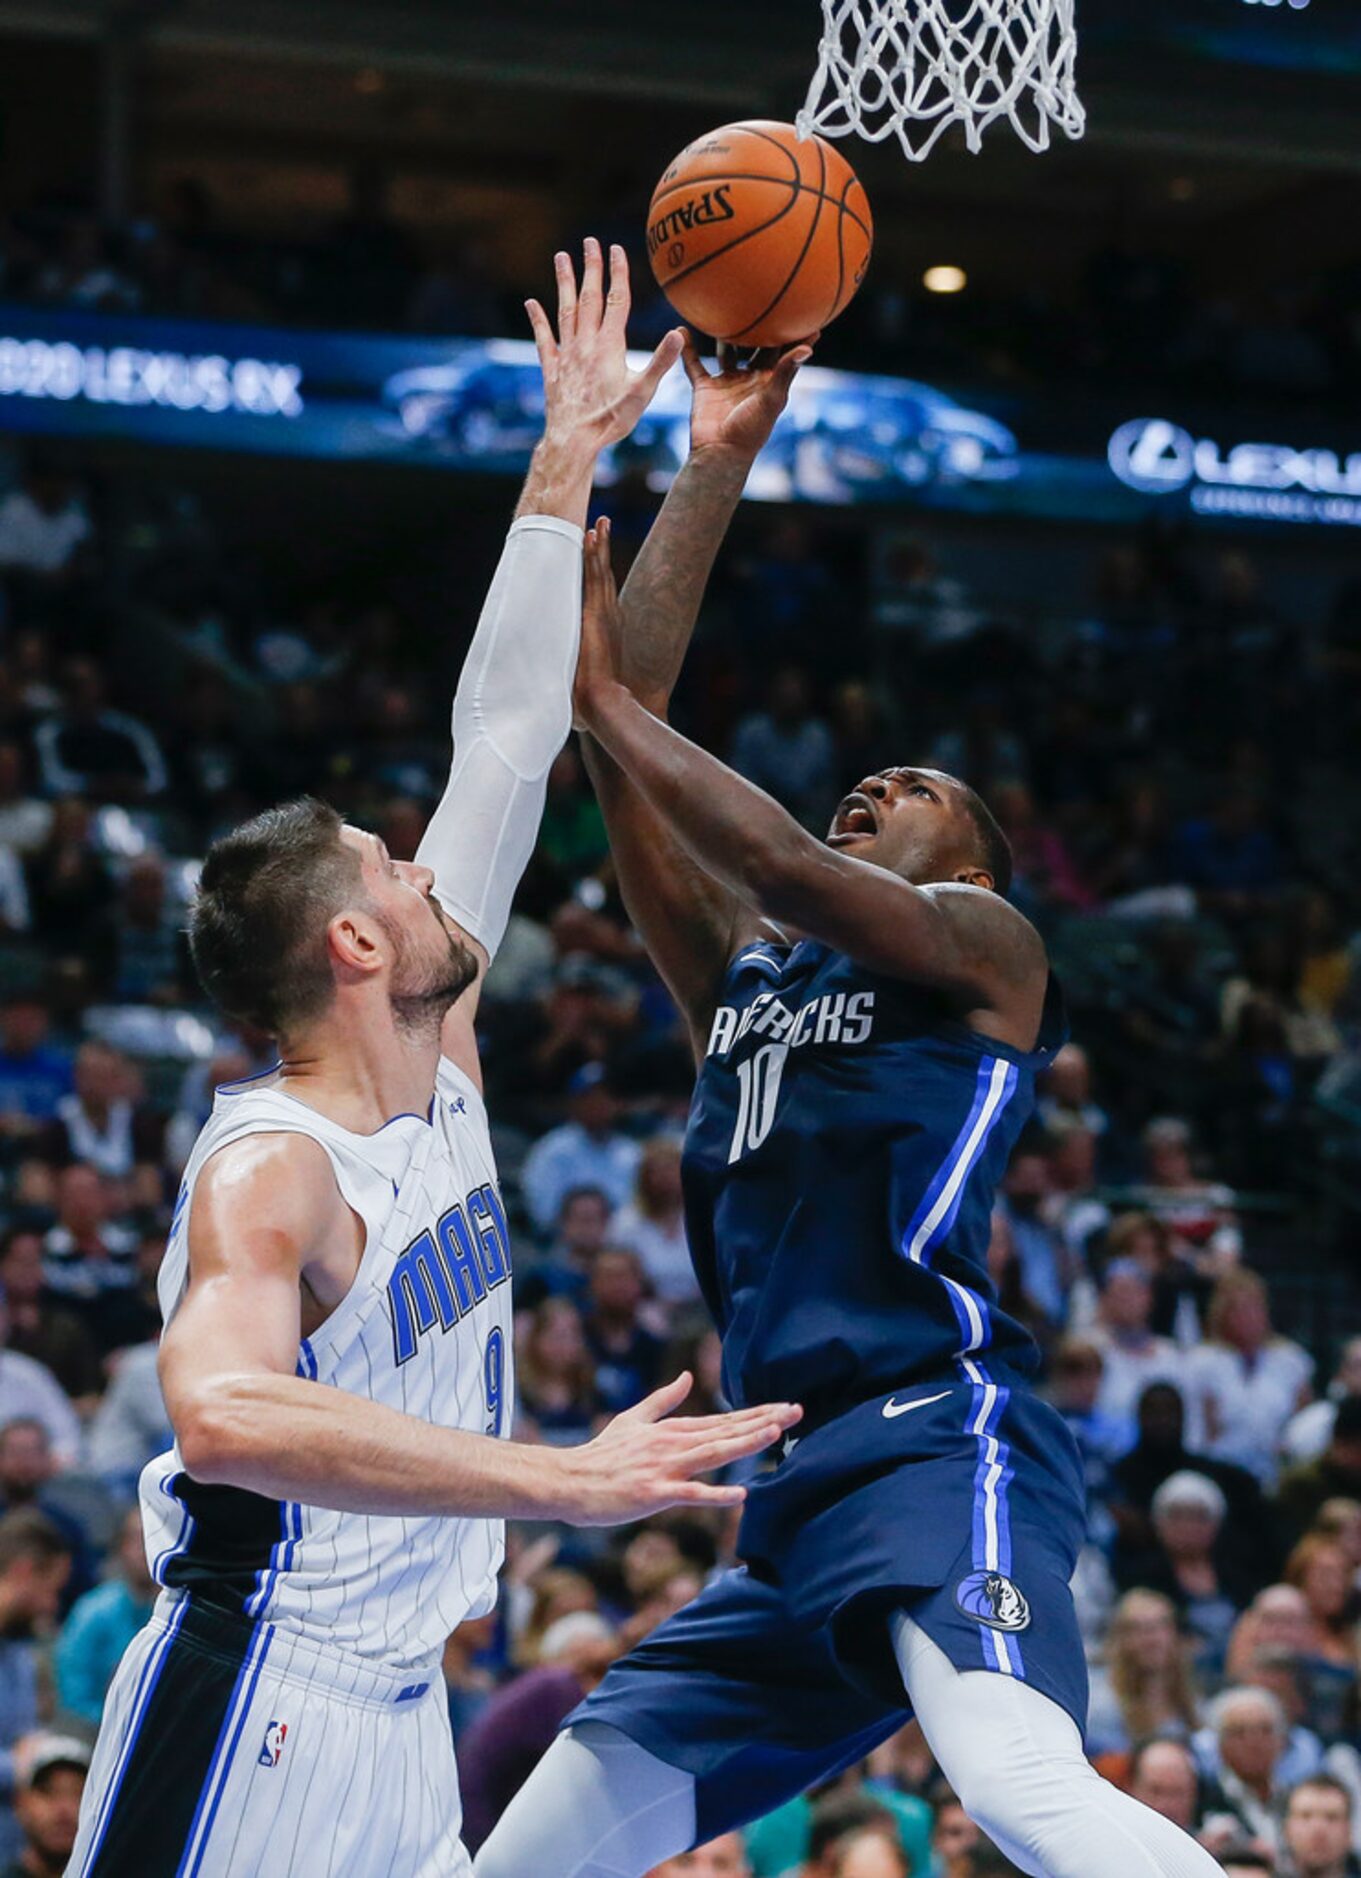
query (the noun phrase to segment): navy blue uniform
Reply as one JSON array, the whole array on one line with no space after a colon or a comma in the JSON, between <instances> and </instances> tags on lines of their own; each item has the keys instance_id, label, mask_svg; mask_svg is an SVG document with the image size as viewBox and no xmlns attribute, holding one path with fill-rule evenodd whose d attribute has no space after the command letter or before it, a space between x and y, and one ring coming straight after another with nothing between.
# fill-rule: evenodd
<instances>
[{"instance_id":1,"label":"navy blue uniform","mask_svg":"<svg viewBox=\"0 0 1361 1878\"><path fill-rule=\"evenodd\" d=\"M994 1190L1034 1103L1034 1078L1065 1039L1061 997L1051 984L1036 1050L1015 1051L950 1020L939 997L808 942L750 945L730 967L694 1096L684 1160L687 1230L701 1285L723 1337L725 1391L734 1405L796 1399L806 1415L778 1468L751 1489L737 1547L743 1562L621 1662L574 1718L610 1722L657 1755L696 1774L701 1838L735 1825L859 1757L907 1718L886 1619L905 1608L960 1669L986 1669L1031 1681L1085 1725L1086 1673L1068 1586L1084 1530L1083 1470L1068 1428L1026 1387L1039 1358L1028 1332L998 1309L986 1265Z\"/></svg>"}]
</instances>

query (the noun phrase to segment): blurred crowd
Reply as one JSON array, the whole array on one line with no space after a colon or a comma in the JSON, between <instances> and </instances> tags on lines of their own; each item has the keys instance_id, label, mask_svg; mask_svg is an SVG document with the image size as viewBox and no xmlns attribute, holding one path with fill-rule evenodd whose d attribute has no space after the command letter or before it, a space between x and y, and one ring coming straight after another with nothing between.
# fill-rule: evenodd
<instances>
[{"instance_id":1,"label":"blurred crowd","mask_svg":"<svg viewBox=\"0 0 1361 1878\"><path fill-rule=\"evenodd\" d=\"M1142 382L1198 394L1326 399L1361 385L1361 324L1355 319L1356 262L1310 273L1293 256L1276 284L1247 293L1204 291L1184 258L1124 244L1090 254L1074 284L1058 286L1033 274L1024 289L975 282L960 296L932 296L894 252L901 245L885 234L866 288L825 341L826 362L895 371L960 378L1119 385ZM542 281L520 277L493 222L450 229L435 243L405 222L393 207L393 176L370 163L350 173L345 210L327 223L285 234L243 227L205 182L187 175L170 186L157 206L114 226L69 198L34 200L0 215L0 299L95 311L495 337L522 333L524 294L543 292ZM616 199L596 202L596 231L639 248L651 178L619 178ZM635 324L640 337L656 338L675 319L639 264Z\"/></svg>"},{"instance_id":2,"label":"blurred crowd","mask_svg":"<svg viewBox=\"0 0 1361 1878\"><path fill-rule=\"evenodd\" d=\"M1094 1675L1089 1748L1106 1773L1203 1837L1229 1873L1334 1878L1361 1870L1361 1349L1342 1307L1298 1336L1288 1302L1309 1242L1271 1224L1303 1215L1322 1100L1344 1101L1361 1064L1361 960L1346 787L1337 766L1357 720L1361 593L1343 590L1325 627L1309 635L1266 603L1250 560L1132 539L1093 568L1091 608L1051 641L984 606L914 537L881 552L812 518L743 519L707 607L677 716L814 827L863 774L905 757L962 772L990 798L1017 849L1017 899L1045 930L1072 997L1076 1041L1057 1059L999 1196L989 1262L1004 1305L1031 1325L1046 1355L1043 1387L1070 1423L1086 1460L1090 1529L1076 1588ZM451 626L329 591L287 601L231 558L186 490L162 493L131 520L102 487L33 458L0 501L0 1873L59 1874L106 1684L153 1598L132 1498L139 1469L170 1440L155 1374L155 1281L179 1174L217 1086L269 1065L269 1039L221 1025L198 992L182 934L197 861L213 836L272 799L314 789L409 859L445 777L449 687L477 607L470 587ZM542 835L478 1020L495 1138L515 1238L520 1438L573 1444L685 1367L695 1375L689 1413L721 1406L720 1364L685 1251L679 1156L692 1072L677 1017L622 913L598 810L570 745L554 768ZM568 1712L619 1652L688 1600L733 1557L735 1522L686 1512L609 1535L513 1527L501 1606L450 1638L444 1665L472 1844L480 1842ZM980 1878L1013 1870L967 1820L911 1727L859 1769L753 1828L662 1867L665 1878ZM624 553L647 517L627 489L615 509Z\"/></svg>"}]
</instances>

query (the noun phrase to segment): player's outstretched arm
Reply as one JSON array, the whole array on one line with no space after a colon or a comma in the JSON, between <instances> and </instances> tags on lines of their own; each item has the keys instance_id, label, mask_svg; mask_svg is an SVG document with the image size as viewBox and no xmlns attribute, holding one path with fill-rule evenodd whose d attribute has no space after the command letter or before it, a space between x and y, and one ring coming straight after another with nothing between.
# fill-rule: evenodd
<instances>
[{"instance_id":1,"label":"player's outstretched arm","mask_svg":"<svg viewBox=\"0 0 1361 1878\"><path fill-rule=\"evenodd\" d=\"M544 380L545 426L457 688L452 717L454 752L449 781L416 855L433 873L435 895L447 915L476 946L484 970L502 940L514 893L537 840L550 766L570 731L570 688L579 637L582 533L596 462L601 450L629 435L682 348L678 330L665 338L641 373L631 371L625 335L630 303L628 264L622 248L611 249L608 283L600 244L592 238L585 245L580 283L569 255L556 256L558 299L556 326L536 300L527 303ZM443 1050L476 1080L479 1069L473 1028L478 996L476 985L453 1008L445 1024Z\"/></svg>"},{"instance_id":2,"label":"player's outstretched arm","mask_svg":"<svg viewBox=\"0 0 1361 1878\"><path fill-rule=\"evenodd\" d=\"M811 342L779 353L759 353L746 369L721 347L719 374L710 375L687 334L683 361L693 390L690 456L680 471L624 585L617 622L617 654L620 679L656 716L665 719L720 545L725 537L753 463L783 410L796 373L811 355ZM584 738L585 758L601 804L626 907L690 1027L698 1051L702 1049L726 966L741 941L740 923L751 915L736 894L697 864L654 807L593 738Z\"/></svg>"},{"instance_id":3,"label":"player's outstretched arm","mask_svg":"<svg viewBox=\"0 0 1361 1878\"><path fill-rule=\"evenodd\" d=\"M942 990L968 1008L998 1012L1004 1041L1011 1023L1025 1048L1033 1041L1035 986L1044 982L1044 947L1028 921L997 894L964 882L920 888L885 870L838 852L812 836L774 800L649 712L621 680L616 651L618 628L606 524L598 524L587 539L583 636L575 696L576 716L661 817L696 863L758 915L846 952L870 969Z\"/></svg>"},{"instance_id":4,"label":"player's outstretched arm","mask_svg":"<svg viewBox=\"0 0 1361 1878\"><path fill-rule=\"evenodd\" d=\"M159 1372L184 1465L195 1480L341 1511L406 1516L520 1517L598 1526L631 1521L673 1504L731 1505L743 1498L741 1488L708 1485L697 1477L763 1450L799 1419L797 1407L776 1405L719 1416L666 1419L688 1394L691 1379L684 1376L610 1424L594 1442L568 1450L533 1447L436 1426L298 1375L301 1285L326 1292L328 1250L354 1246L356 1221L339 1196L325 1152L306 1136L260 1135L222 1150L204 1169L196 1186L189 1226L190 1285L163 1338Z\"/></svg>"}]
</instances>

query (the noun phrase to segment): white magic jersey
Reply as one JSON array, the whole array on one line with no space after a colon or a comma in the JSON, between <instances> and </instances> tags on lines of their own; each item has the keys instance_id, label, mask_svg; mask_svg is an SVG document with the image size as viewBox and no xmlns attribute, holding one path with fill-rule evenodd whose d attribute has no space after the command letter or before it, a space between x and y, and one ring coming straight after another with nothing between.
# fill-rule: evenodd
<instances>
[{"instance_id":1,"label":"white magic jersey","mask_svg":"<svg viewBox=\"0 0 1361 1878\"><path fill-rule=\"evenodd\" d=\"M298 1374L439 1425L506 1437L512 1420L511 1256L483 1101L465 1075L442 1059L429 1115L399 1115L371 1136L351 1133L279 1089L274 1076L222 1088L187 1164L158 1286L163 1319L170 1322L187 1283L187 1228L195 1182L210 1155L247 1135L284 1131L303 1133L319 1143L330 1157L340 1192L368 1231L361 1264L347 1298L299 1349ZM238 1488L205 1486L188 1479L177 1447L143 1470L141 1496L149 1558L156 1581L172 1594L186 1590L211 1603L395 1668L428 1666L458 1623L493 1607L504 1533L499 1521L367 1516L276 1502Z\"/></svg>"}]
</instances>

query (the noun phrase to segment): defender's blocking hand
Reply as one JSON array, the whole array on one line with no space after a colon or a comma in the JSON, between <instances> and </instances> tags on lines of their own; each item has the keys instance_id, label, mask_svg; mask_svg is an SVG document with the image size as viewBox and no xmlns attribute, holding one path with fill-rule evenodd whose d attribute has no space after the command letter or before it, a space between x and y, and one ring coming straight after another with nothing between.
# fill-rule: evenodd
<instances>
[{"instance_id":1,"label":"defender's blocking hand","mask_svg":"<svg viewBox=\"0 0 1361 1878\"><path fill-rule=\"evenodd\" d=\"M600 243L593 236L585 241L580 289L571 257L563 251L555 256L558 296L557 331L538 300L526 301L544 378L547 439L586 442L598 451L628 436L650 403L660 383L681 352L683 336L679 330L667 334L644 369L634 374L628 364L626 330L631 303L627 255L620 245L611 246L608 291Z\"/></svg>"}]
</instances>

